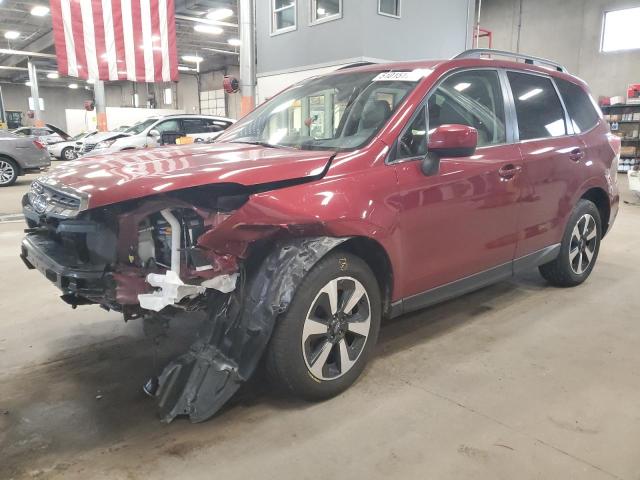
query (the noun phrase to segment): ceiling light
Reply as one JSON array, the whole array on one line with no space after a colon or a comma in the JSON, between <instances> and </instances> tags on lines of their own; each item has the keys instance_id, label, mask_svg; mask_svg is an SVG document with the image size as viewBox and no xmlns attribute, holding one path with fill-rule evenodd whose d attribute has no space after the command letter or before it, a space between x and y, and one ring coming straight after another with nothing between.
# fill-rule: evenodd
<instances>
[{"instance_id":1,"label":"ceiling light","mask_svg":"<svg viewBox=\"0 0 640 480\"><path fill-rule=\"evenodd\" d=\"M49 12L49 8L45 6L40 5L36 5L30 11L31 15L36 16L44 16L48 14Z\"/></svg>"},{"instance_id":2,"label":"ceiling light","mask_svg":"<svg viewBox=\"0 0 640 480\"><path fill-rule=\"evenodd\" d=\"M460 92L461 92L467 89L471 86L471 83L465 82L461 82L454 86L454 89Z\"/></svg>"},{"instance_id":3,"label":"ceiling light","mask_svg":"<svg viewBox=\"0 0 640 480\"><path fill-rule=\"evenodd\" d=\"M76 89L78 88L78 84L74 83L68 85L68 88L72 89Z\"/></svg>"},{"instance_id":4,"label":"ceiling light","mask_svg":"<svg viewBox=\"0 0 640 480\"><path fill-rule=\"evenodd\" d=\"M520 96L519 99L521 101L525 101L533 97L538 95L544 91L540 88L535 88Z\"/></svg>"},{"instance_id":5,"label":"ceiling light","mask_svg":"<svg viewBox=\"0 0 640 480\"><path fill-rule=\"evenodd\" d=\"M32 83L30 81L26 81L25 84L26 86L31 87Z\"/></svg>"},{"instance_id":6,"label":"ceiling light","mask_svg":"<svg viewBox=\"0 0 640 480\"><path fill-rule=\"evenodd\" d=\"M192 63L199 63L203 61L203 58L199 56L193 55L184 55L181 57L183 61L184 61Z\"/></svg>"},{"instance_id":7,"label":"ceiling light","mask_svg":"<svg viewBox=\"0 0 640 480\"><path fill-rule=\"evenodd\" d=\"M225 19L233 15L233 10L232 10L228 8L221 8L219 9L213 10L209 12L206 16L207 19L216 21Z\"/></svg>"},{"instance_id":8,"label":"ceiling light","mask_svg":"<svg viewBox=\"0 0 640 480\"><path fill-rule=\"evenodd\" d=\"M318 16L322 16L326 14L326 10L323 8L318 8L317 11Z\"/></svg>"},{"instance_id":9,"label":"ceiling light","mask_svg":"<svg viewBox=\"0 0 640 480\"><path fill-rule=\"evenodd\" d=\"M59 74L56 72L49 72L51 73L47 73L47 78L52 79L57 79L59 78Z\"/></svg>"},{"instance_id":10,"label":"ceiling light","mask_svg":"<svg viewBox=\"0 0 640 480\"><path fill-rule=\"evenodd\" d=\"M191 68L187 66L179 65L178 68L179 71L189 71L193 70Z\"/></svg>"},{"instance_id":11,"label":"ceiling light","mask_svg":"<svg viewBox=\"0 0 640 480\"><path fill-rule=\"evenodd\" d=\"M233 38L228 40L228 44L234 46L239 46L241 45L241 41L240 40L236 38Z\"/></svg>"},{"instance_id":12,"label":"ceiling light","mask_svg":"<svg viewBox=\"0 0 640 480\"><path fill-rule=\"evenodd\" d=\"M93 79L87 79L86 82L88 84L94 84L95 82L95 80Z\"/></svg>"},{"instance_id":13,"label":"ceiling light","mask_svg":"<svg viewBox=\"0 0 640 480\"><path fill-rule=\"evenodd\" d=\"M4 35L5 39L12 40L14 40L20 37L20 32L14 31L6 31Z\"/></svg>"},{"instance_id":14,"label":"ceiling light","mask_svg":"<svg viewBox=\"0 0 640 480\"><path fill-rule=\"evenodd\" d=\"M194 31L201 33L204 33L216 35L222 34L224 30L221 28L216 26L204 24L198 24L194 26Z\"/></svg>"}]
</instances>

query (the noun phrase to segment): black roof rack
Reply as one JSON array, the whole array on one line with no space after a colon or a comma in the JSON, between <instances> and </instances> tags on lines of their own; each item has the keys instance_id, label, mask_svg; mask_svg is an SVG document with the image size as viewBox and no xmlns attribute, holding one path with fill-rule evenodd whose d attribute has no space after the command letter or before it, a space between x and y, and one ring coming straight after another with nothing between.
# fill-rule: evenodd
<instances>
[{"instance_id":1,"label":"black roof rack","mask_svg":"<svg viewBox=\"0 0 640 480\"><path fill-rule=\"evenodd\" d=\"M502 57L506 57L518 61L522 61L527 64L536 65L546 67L550 67L560 72L567 72L566 68L556 62L546 59L529 55L506 51L490 49L480 48L467 50L452 58L455 59L493 57L497 56Z\"/></svg>"}]
</instances>

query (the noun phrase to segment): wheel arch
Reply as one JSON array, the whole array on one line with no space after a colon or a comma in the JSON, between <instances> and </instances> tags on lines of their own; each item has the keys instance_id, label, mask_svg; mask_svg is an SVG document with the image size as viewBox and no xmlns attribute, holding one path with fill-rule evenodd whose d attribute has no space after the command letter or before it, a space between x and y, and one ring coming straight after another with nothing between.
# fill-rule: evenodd
<instances>
[{"instance_id":1,"label":"wheel arch","mask_svg":"<svg viewBox=\"0 0 640 480\"><path fill-rule=\"evenodd\" d=\"M345 242L335 247L334 249L346 250L362 259L371 269L375 276L381 291L383 317L386 318L390 316L391 308L391 301L393 290L393 280L394 280L392 263L388 254L384 247L378 242L372 238L360 236L350 238Z\"/></svg>"},{"instance_id":2,"label":"wheel arch","mask_svg":"<svg viewBox=\"0 0 640 480\"><path fill-rule=\"evenodd\" d=\"M594 203L598 209L601 219L601 226L603 230L603 237L607 232L609 225L611 210L609 196L605 191L605 190L599 187L593 187L585 191L580 198L588 200Z\"/></svg>"}]
</instances>

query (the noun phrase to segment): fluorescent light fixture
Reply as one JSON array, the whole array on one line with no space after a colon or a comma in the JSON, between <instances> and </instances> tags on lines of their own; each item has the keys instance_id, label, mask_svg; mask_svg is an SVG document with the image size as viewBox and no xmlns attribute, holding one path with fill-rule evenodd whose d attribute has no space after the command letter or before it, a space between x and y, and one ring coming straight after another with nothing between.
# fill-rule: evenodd
<instances>
[{"instance_id":1,"label":"fluorescent light fixture","mask_svg":"<svg viewBox=\"0 0 640 480\"><path fill-rule=\"evenodd\" d=\"M87 79L86 82L88 84L94 84L95 82L95 80L93 79Z\"/></svg>"},{"instance_id":2,"label":"fluorescent light fixture","mask_svg":"<svg viewBox=\"0 0 640 480\"><path fill-rule=\"evenodd\" d=\"M72 83L68 85L68 88L72 89L76 89L78 88L78 84L74 83Z\"/></svg>"},{"instance_id":3,"label":"fluorescent light fixture","mask_svg":"<svg viewBox=\"0 0 640 480\"><path fill-rule=\"evenodd\" d=\"M222 28L212 25L202 24L198 24L194 26L194 31L201 33L216 35L222 34L224 30Z\"/></svg>"},{"instance_id":4,"label":"fluorescent light fixture","mask_svg":"<svg viewBox=\"0 0 640 480\"><path fill-rule=\"evenodd\" d=\"M178 68L179 71L191 71L192 69L190 67L182 65L179 65Z\"/></svg>"},{"instance_id":5,"label":"fluorescent light fixture","mask_svg":"<svg viewBox=\"0 0 640 480\"><path fill-rule=\"evenodd\" d=\"M458 91L459 92L461 92L467 89L471 86L471 84L467 82L461 82L454 86L454 89Z\"/></svg>"},{"instance_id":6,"label":"fluorescent light fixture","mask_svg":"<svg viewBox=\"0 0 640 480\"><path fill-rule=\"evenodd\" d=\"M50 79L57 79L59 78L59 74L56 72L50 72L45 76Z\"/></svg>"},{"instance_id":7,"label":"fluorescent light fixture","mask_svg":"<svg viewBox=\"0 0 640 480\"><path fill-rule=\"evenodd\" d=\"M25 84L26 86L31 87L32 83L30 81L26 81Z\"/></svg>"},{"instance_id":8,"label":"fluorescent light fixture","mask_svg":"<svg viewBox=\"0 0 640 480\"><path fill-rule=\"evenodd\" d=\"M241 41L239 39L235 38L232 38L228 40L228 44L232 46L239 46L241 45Z\"/></svg>"},{"instance_id":9,"label":"fluorescent light fixture","mask_svg":"<svg viewBox=\"0 0 640 480\"><path fill-rule=\"evenodd\" d=\"M10 40L14 40L20 37L20 32L16 31L6 31L4 35L4 38Z\"/></svg>"},{"instance_id":10,"label":"fluorescent light fixture","mask_svg":"<svg viewBox=\"0 0 640 480\"><path fill-rule=\"evenodd\" d=\"M210 11L206 16L207 19L217 21L225 19L231 17L233 14L233 10L232 10L228 8L221 8Z\"/></svg>"},{"instance_id":11,"label":"fluorescent light fixture","mask_svg":"<svg viewBox=\"0 0 640 480\"><path fill-rule=\"evenodd\" d=\"M193 55L184 55L181 57L183 61L193 63L199 63L203 61L203 58L199 56Z\"/></svg>"},{"instance_id":12,"label":"fluorescent light fixture","mask_svg":"<svg viewBox=\"0 0 640 480\"><path fill-rule=\"evenodd\" d=\"M31 15L36 16L44 16L48 14L50 10L48 7L41 5L36 5L30 10Z\"/></svg>"},{"instance_id":13,"label":"fluorescent light fixture","mask_svg":"<svg viewBox=\"0 0 640 480\"><path fill-rule=\"evenodd\" d=\"M525 93L519 97L520 102L521 101L525 101L533 97L538 95L544 91L540 88L535 88Z\"/></svg>"}]
</instances>

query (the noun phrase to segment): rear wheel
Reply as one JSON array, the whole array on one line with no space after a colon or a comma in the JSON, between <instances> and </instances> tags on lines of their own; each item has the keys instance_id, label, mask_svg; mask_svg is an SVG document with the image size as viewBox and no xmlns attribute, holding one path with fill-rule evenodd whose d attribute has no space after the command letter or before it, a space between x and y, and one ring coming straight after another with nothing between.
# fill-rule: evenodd
<instances>
[{"instance_id":1,"label":"rear wheel","mask_svg":"<svg viewBox=\"0 0 640 480\"><path fill-rule=\"evenodd\" d=\"M17 178L19 173L19 169L17 165L13 160L6 158L0 158L0 187L5 187L14 184Z\"/></svg>"},{"instance_id":2,"label":"rear wheel","mask_svg":"<svg viewBox=\"0 0 640 480\"><path fill-rule=\"evenodd\" d=\"M270 343L266 358L268 373L272 381L296 396L312 400L329 398L340 393L354 383L364 369L377 340L381 315L381 301L379 288L374 275L366 263L354 255L344 252L335 252L322 259L307 275L300 284L288 311L278 322Z\"/></svg>"},{"instance_id":3,"label":"rear wheel","mask_svg":"<svg viewBox=\"0 0 640 480\"><path fill-rule=\"evenodd\" d=\"M543 277L553 285L564 287L569 287L579 285L587 279L595 265L599 251L601 236L601 221L599 212L594 203L588 200L581 199L576 206L569 219L563 239L559 256L553 261L540 267L539 270Z\"/></svg>"}]
</instances>

